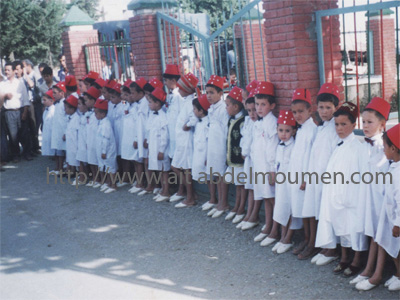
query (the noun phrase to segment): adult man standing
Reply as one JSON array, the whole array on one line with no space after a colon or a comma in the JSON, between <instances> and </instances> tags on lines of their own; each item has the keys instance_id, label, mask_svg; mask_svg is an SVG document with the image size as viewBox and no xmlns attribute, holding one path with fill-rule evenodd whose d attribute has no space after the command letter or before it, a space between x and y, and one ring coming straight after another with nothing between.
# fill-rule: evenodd
<instances>
[{"instance_id":1,"label":"adult man standing","mask_svg":"<svg viewBox=\"0 0 400 300\"><path fill-rule=\"evenodd\" d=\"M1 102L4 102L3 108L5 111L5 117L10 139L10 158L14 160L18 159L20 153L18 136L18 132L21 127L21 119L24 117L25 121L28 116L28 108L29 104L27 91L22 81L16 78L15 79L16 64L6 63L5 68L5 73L7 80L0 82L0 96ZM21 114L21 108L23 108L22 115Z\"/></svg>"},{"instance_id":2,"label":"adult man standing","mask_svg":"<svg viewBox=\"0 0 400 300\"><path fill-rule=\"evenodd\" d=\"M66 63L66 60L65 55L61 54L58 57L58 59L60 63L60 68L58 72L58 75L59 81L65 81L65 80L66 75L69 75Z\"/></svg>"}]
</instances>

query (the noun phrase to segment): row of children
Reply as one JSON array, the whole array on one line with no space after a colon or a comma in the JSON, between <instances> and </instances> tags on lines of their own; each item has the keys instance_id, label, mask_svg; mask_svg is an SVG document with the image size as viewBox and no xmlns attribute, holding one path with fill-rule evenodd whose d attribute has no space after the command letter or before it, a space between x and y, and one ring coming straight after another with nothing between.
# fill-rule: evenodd
<instances>
[{"instance_id":1,"label":"row of children","mask_svg":"<svg viewBox=\"0 0 400 300\"><path fill-rule=\"evenodd\" d=\"M361 270L360 253L368 249L367 237L371 238L368 262L363 272L351 281L358 289L367 290L377 285L381 281L386 252L393 257L397 268L397 274L386 283L390 290L400 290L399 255L400 196L398 183L400 175L400 131L399 124L382 135L390 108L389 104L381 98L373 98L363 113L363 126L366 142L361 144L353 133L359 109L349 101L339 107L339 90L335 85L327 83L322 86L317 97L317 110L322 122L318 127L312 119L311 96L307 89L294 90L291 111L280 111L278 119L272 114L276 104L273 85L269 82L252 82L243 90L235 86L224 100L224 79L212 74L206 85L206 94L202 95L197 89L198 79L190 73L181 77L177 65L167 65L163 77L169 94L164 93L162 82L155 78L147 81L141 77L133 82L129 80L122 85L112 81L105 82L92 71L80 81L81 96L76 93L78 89L75 78L67 76L65 83L59 83L43 97L45 106L42 151L44 155L57 155L57 172L62 169L65 152L69 169L76 167L94 177L87 185L108 193L115 192L117 187L128 184L128 179L115 185L115 177L118 171L135 174L137 180L128 191L140 195L155 193L154 201L182 201L174 206L180 208L196 205L196 200L192 180L207 182L211 198L201 206L214 219L229 211L226 218L243 230L254 228L259 224L259 212L264 202L265 225L254 240L264 246L275 244L271 250L279 254L291 250L293 231L303 228L304 240L292 251L300 259L309 259L317 265L325 265L337 259L336 248L338 241L342 247L340 262L334 269L335 274L343 272L346 276L357 275ZM275 184L275 174L300 174L307 172L318 174L341 172L345 178L365 172L373 172L387 169L392 175L392 182L385 184L322 184L316 181ZM171 168L181 180L177 193L170 196L168 178ZM235 182L236 200L233 210L228 210L228 182ZM161 186L151 179L157 172L161 177ZM84 184L79 176L73 184ZM350 262L350 248L356 252ZM95 178L98 169L102 178ZM260 181L259 174L267 175Z\"/></svg>"}]
</instances>

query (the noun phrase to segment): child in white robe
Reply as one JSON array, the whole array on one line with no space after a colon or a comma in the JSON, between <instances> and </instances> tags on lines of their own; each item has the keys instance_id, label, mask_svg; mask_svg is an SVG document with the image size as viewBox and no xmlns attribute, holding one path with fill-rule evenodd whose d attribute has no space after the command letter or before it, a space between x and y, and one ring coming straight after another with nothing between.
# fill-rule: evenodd
<instances>
[{"instance_id":1,"label":"child in white robe","mask_svg":"<svg viewBox=\"0 0 400 300\"><path fill-rule=\"evenodd\" d=\"M43 156L55 156L55 149L51 149L51 145L52 127L55 110L53 91L49 89L43 96L42 102L45 108L43 114L42 140L41 151Z\"/></svg>"},{"instance_id":2,"label":"child in white robe","mask_svg":"<svg viewBox=\"0 0 400 300\"><path fill-rule=\"evenodd\" d=\"M80 163L79 168L80 175L79 173L79 180L78 184L83 184L86 180L89 172L88 168L87 159L87 146L86 142L87 138L87 131L86 126L88 122L89 117L88 113L88 109L85 103L85 100L83 96L79 96L78 103L78 109L81 114L80 119L78 133L78 148L76 158ZM83 175L80 174L85 174L86 179L82 180Z\"/></svg>"},{"instance_id":3,"label":"child in white robe","mask_svg":"<svg viewBox=\"0 0 400 300\"><path fill-rule=\"evenodd\" d=\"M64 102L65 110L68 119L65 136L66 144L66 161L68 165L68 169L75 175L76 167L79 167L79 161L75 158L78 150L78 133L80 121L80 117L77 112L78 102L79 95L76 93L72 93Z\"/></svg>"},{"instance_id":4,"label":"child in white robe","mask_svg":"<svg viewBox=\"0 0 400 300\"><path fill-rule=\"evenodd\" d=\"M51 141L51 148L56 150L56 166L55 171L58 172L62 170L65 158L65 153L66 147L65 140L63 140L63 136L65 135L65 131L67 122L67 117L64 108L64 104L66 89L64 82L59 82L52 88L53 92L53 96L55 100L54 104L55 106L55 110L53 119Z\"/></svg>"}]
</instances>

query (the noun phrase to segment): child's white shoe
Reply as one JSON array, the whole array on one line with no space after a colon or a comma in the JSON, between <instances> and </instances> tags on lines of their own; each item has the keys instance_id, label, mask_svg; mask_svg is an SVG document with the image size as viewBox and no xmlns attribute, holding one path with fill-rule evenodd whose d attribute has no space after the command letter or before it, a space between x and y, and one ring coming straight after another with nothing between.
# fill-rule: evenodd
<instances>
[{"instance_id":1,"label":"child's white shoe","mask_svg":"<svg viewBox=\"0 0 400 300\"><path fill-rule=\"evenodd\" d=\"M90 182L86 184L86 186L91 187L93 187L94 183L93 181L88 181Z\"/></svg>"},{"instance_id":2,"label":"child's white shoe","mask_svg":"<svg viewBox=\"0 0 400 300\"><path fill-rule=\"evenodd\" d=\"M229 212L225 218L225 220L230 220L234 218L236 214L235 212Z\"/></svg>"},{"instance_id":3,"label":"child's white shoe","mask_svg":"<svg viewBox=\"0 0 400 300\"><path fill-rule=\"evenodd\" d=\"M314 264L316 263L319 258L323 256L323 254L319 253L318 254L314 256L311 260L311 263Z\"/></svg>"},{"instance_id":4,"label":"child's white shoe","mask_svg":"<svg viewBox=\"0 0 400 300\"><path fill-rule=\"evenodd\" d=\"M390 279L385 282L384 287L389 287L389 285L397 279L397 278L394 274Z\"/></svg>"},{"instance_id":5,"label":"child's white shoe","mask_svg":"<svg viewBox=\"0 0 400 300\"><path fill-rule=\"evenodd\" d=\"M207 214L207 216L211 217L217 210L216 208L212 208Z\"/></svg>"},{"instance_id":6,"label":"child's white shoe","mask_svg":"<svg viewBox=\"0 0 400 300\"><path fill-rule=\"evenodd\" d=\"M273 251L271 252L277 252L278 248L283 244L280 242L279 242L275 244L271 250Z\"/></svg>"},{"instance_id":7,"label":"child's white shoe","mask_svg":"<svg viewBox=\"0 0 400 300\"><path fill-rule=\"evenodd\" d=\"M362 281L368 279L369 277L361 275L358 275L349 282L352 285L358 284L357 283Z\"/></svg>"},{"instance_id":8,"label":"child's white shoe","mask_svg":"<svg viewBox=\"0 0 400 300\"><path fill-rule=\"evenodd\" d=\"M118 182L116 185L118 188L128 185L128 183L126 182Z\"/></svg>"},{"instance_id":9,"label":"child's white shoe","mask_svg":"<svg viewBox=\"0 0 400 300\"><path fill-rule=\"evenodd\" d=\"M179 196L176 192L175 194L171 196L169 201L172 202L176 202L180 200L184 199L184 196L180 195Z\"/></svg>"},{"instance_id":10,"label":"child's white shoe","mask_svg":"<svg viewBox=\"0 0 400 300\"><path fill-rule=\"evenodd\" d=\"M141 191L142 191L142 189L135 186L136 187L133 187L128 191L133 194L133 193L137 193Z\"/></svg>"},{"instance_id":11,"label":"child's white shoe","mask_svg":"<svg viewBox=\"0 0 400 300\"><path fill-rule=\"evenodd\" d=\"M106 184L103 184L102 186L101 184L100 191L103 192L110 187Z\"/></svg>"},{"instance_id":12,"label":"child's white shoe","mask_svg":"<svg viewBox=\"0 0 400 300\"><path fill-rule=\"evenodd\" d=\"M144 190L143 190L137 194L140 196L141 196L151 193L151 192Z\"/></svg>"},{"instance_id":13,"label":"child's white shoe","mask_svg":"<svg viewBox=\"0 0 400 300\"><path fill-rule=\"evenodd\" d=\"M153 194L158 194L161 190L161 188L156 188L153 190Z\"/></svg>"},{"instance_id":14,"label":"child's white shoe","mask_svg":"<svg viewBox=\"0 0 400 300\"><path fill-rule=\"evenodd\" d=\"M241 215L237 215L233 218L232 223L235 224L236 224L240 222L244 219L245 215L243 214Z\"/></svg>"},{"instance_id":15,"label":"child's white shoe","mask_svg":"<svg viewBox=\"0 0 400 300\"><path fill-rule=\"evenodd\" d=\"M158 194L158 198L154 201L158 202L160 202L167 201L169 198L169 196L162 196L161 193L159 196Z\"/></svg>"},{"instance_id":16,"label":"child's white shoe","mask_svg":"<svg viewBox=\"0 0 400 300\"><path fill-rule=\"evenodd\" d=\"M400 278L396 277L394 281L388 286L388 290L391 291L399 291L400 289Z\"/></svg>"},{"instance_id":17,"label":"child's white shoe","mask_svg":"<svg viewBox=\"0 0 400 300\"><path fill-rule=\"evenodd\" d=\"M96 182L97 183L94 183L92 187L94 188L98 188L102 186L100 183Z\"/></svg>"},{"instance_id":18,"label":"child's white shoe","mask_svg":"<svg viewBox=\"0 0 400 300\"><path fill-rule=\"evenodd\" d=\"M208 201L206 202L202 205L202 211L206 211L211 209L216 205L214 204L213 204Z\"/></svg>"},{"instance_id":19,"label":"child's white shoe","mask_svg":"<svg viewBox=\"0 0 400 300\"><path fill-rule=\"evenodd\" d=\"M288 244L283 244L281 243L276 252L278 253L276 254L281 254L286 252L293 247L293 244L292 243Z\"/></svg>"},{"instance_id":20,"label":"child's white shoe","mask_svg":"<svg viewBox=\"0 0 400 300\"><path fill-rule=\"evenodd\" d=\"M111 192L115 192L118 191L114 188L111 188L111 187L107 189L103 192L106 194L113 193Z\"/></svg>"},{"instance_id":21,"label":"child's white shoe","mask_svg":"<svg viewBox=\"0 0 400 300\"><path fill-rule=\"evenodd\" d=\"M260 242L268 236L268 234L262 233L263 232L259 233L254 239L254 242Z\"/></svg>"},{"instance_id":22,"label":"child's white shoe","mask_svg":"<svg viewBox=\"0 0 400 300\"><path fill-rule=\"evenodd\" d=\"M246 221L241 221L240 223L236 225L237 230L238 229L242 229L242 226L246 224L248 222Z\"/></svg>"},{"instance_id":23,"label":"child's white shoe","mask_svg":"<svg viewBox=\"0 0 400 300\"><path fill-rule=\"evenodd\" d=\"M260 246L268 246L275 242L277 240L274 238L266 237L265 239L261 241Z\"/></svg>"}]
</instances>

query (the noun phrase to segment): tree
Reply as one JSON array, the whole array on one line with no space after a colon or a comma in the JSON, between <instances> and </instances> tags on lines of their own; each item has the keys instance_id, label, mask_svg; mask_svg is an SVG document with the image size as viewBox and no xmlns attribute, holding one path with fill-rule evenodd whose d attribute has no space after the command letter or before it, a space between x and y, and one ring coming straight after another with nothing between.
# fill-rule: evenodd
<instances>
[{"instance_id":1,"label":"tree","mask_svg":"<svg viewBox=\"0 0 400 300\"><path fill-rule=\"evenodd\" d=\"M9 58L11 54L16 58L21 59L28 58L37 63L44 61L51 64L60 51L61 45L61 35L62 29L58 26L65 11L64 3L60 0L4 0L0 2L0 58Z\"/></svg>"},{"instance_id":2,"label":"tree","mask_svg":"<svg viewBox=\"0 0 400 300\"><path fill-rule=\"evenodd\" d=\"M67 5L67 9L74 5L78 6L81 10L87 13L92 19L97 20L99 19L100 15L99 11L97 9L99 6L99 0L74 0L76 1L72 1L71 4Z\"/></svg>"}]
</instances>

